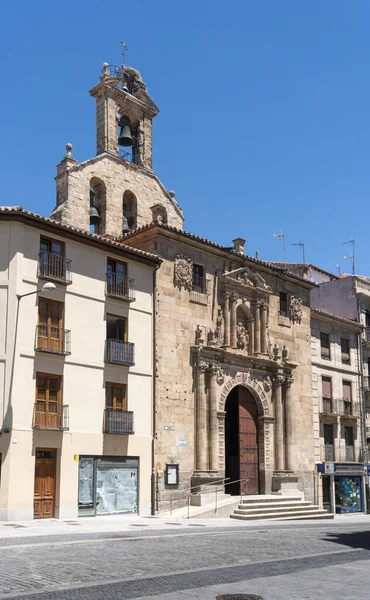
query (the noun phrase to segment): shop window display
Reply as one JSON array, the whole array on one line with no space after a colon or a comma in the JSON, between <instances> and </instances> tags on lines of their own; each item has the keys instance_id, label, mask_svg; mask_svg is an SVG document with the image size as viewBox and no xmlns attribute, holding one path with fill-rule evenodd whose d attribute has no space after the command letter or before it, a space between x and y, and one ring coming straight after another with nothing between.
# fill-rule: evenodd
<instances>
[{"instance_id":1,"label":"shop window display","mask_svg":"<svg viewBox=\"0 0 370 600\"><path fill-rule=\"evenodd\" d=\"M336 513L342 513L340 514L360 512L362 511L362 486L361 477L337 476L339 477L335 477L335 493Z\"/></svg>"}]
</instances>

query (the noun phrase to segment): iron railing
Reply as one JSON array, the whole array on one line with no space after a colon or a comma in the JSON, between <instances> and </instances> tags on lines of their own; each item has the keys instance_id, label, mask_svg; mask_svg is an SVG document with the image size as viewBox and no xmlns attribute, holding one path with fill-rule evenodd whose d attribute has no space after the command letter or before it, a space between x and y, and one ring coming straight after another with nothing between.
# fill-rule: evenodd
<instances>
[{"instance_id":1,"label":"iron railing","mask_svg":"<svg viewBox=\"0 0 370 600\"><path fill-rule=\"evenodd\" d=\"M133 411L125 411L108 408L104 410L104 416L103 433L114 434L134 434L134 415Z\"/></svg>"},{"instance_id":2,"label":"iron railing","mask_svg":"<svg viewBox=\"0 0 370 600\"><path fill-rule=\"evenodd\" d=\"M326 461L333 461L335 460L335 456L334 445L331 443L324 443L322 459Z\"/></svg>"},{"instance_id":3,"label":"iron railing","mask_svg":"<svg viewBox=\"0 0 370 600\"><path fill-rule=\"evenodd\" d=\"M345 450L345 455L346 461L354 462L355 458L354 450L354 446L352 446L346 445Z\"/></svg>"},{"instance_id":4,"label":"iron railing","mask_svg":"<svg viewBox=\"0 0 370 600\"><path fill-rule=\"evenodd\" d=\"M337 412L337 400L333 398L325 397L321 397L320 402L320 413L325 414L336 414Z\"/></svg>"},{"instance_id":5,"label":"iron railing","mask_svg":"<svg viewBox=\"0 0 370 600\"><path fill-rule=\"evenodd\" d=\"M133 366L135 364L134 349L134 344L132 343L114 339L106 339L106 345L105 362L109 363L118 364L129 366Z\"/></svg>"},{"instance_id":6,"label":"iron railing","mask_svg":"<svg viewBox=\"0 0 370 600\"><path fill-rule=\"evenodd\" d=\"M71 355L71 332L62 328L39 324L41 325L36 326L36 337L35 350L43 352L64 355Z\"/></svg>"},{"instance_id":7,"label":"iron railing","mask_svg":"<svg viewBox=\"0 0 370 600\"><path fill-rule=\"evenodd\" d=\"M69 405L62 405L56 402L36 401L34 406L33 429L42 430L67 431L69 430Z\"/></svg>"},{"instance_id":8,"label":"iron railing","mask_svg":"<svg viewBox=\"0 0 370 600\"><path fill-rule=\"evenodd\" d=\"M42 279L54 280L61 284L68 285L72 283L71 260L55 254L47 252L43 252L39 254L38 273L38 277Z\"/></svg>"},{"instance_id":9,"label":"iron railing","mask_svg":"<svg viewBox=\"0 0 370 600\"><path fill-rule=\"evenodd\" d=\"M113 297L129 302L135 301L134 279L119 274L113 273L107 273L106 278L107 289L106 290L107 295Z\"/></svg>"},{"instance_id":10,"label":"iron railing","mask_svg":"<svg viewBox=\"0 0 370 600\"><path fill-rule=\"evenodd\" d=\"M338 402L338 414L342 416L349 416L356 417L356 418L360 417L360 405L358 402L354 402L351 400L343 399L339 399Z\"/></svg>"}]
</instances>

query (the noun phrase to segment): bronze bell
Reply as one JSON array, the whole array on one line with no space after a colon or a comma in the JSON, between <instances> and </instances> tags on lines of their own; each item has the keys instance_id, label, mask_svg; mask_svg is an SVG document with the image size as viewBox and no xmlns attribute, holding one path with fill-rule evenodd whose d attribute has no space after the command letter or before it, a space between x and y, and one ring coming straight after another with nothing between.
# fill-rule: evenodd
<instances>
[{"instance_id":1,"label":"bronze bell","mask_svg":"<svg viewBox=\"0 0 370 600\"><path fill-rule=\"evenodd\" d=\"M98 211L95 205L95 194L93 190L90 190L90 225L94 226L99 224L100 220L100 216Z\"/></svg>"},{"instance_id":2,"label":"bronze bell","mask_svg":"<svg viewBox=\"0 0 370 600\"><path fill-rule=\"evenodd\" d=\"M131 229L128 223L128 219L124 216L123 215L122 232L124 234L131 232Z\"/></svg>"},{"instance_id":3,"label":"bronze bell","mask_svg":"<svg viewBox=\"0 0 370 600\"><path fill-rule=\"evenodd\" d=\"M133 144L133 139L131 133L130 125L130 121L128 117L122 115L119 121L120 131L118 139L118 145L121 146L127 147L128 146L132 146Z\"/></svg>"}]
</instances>

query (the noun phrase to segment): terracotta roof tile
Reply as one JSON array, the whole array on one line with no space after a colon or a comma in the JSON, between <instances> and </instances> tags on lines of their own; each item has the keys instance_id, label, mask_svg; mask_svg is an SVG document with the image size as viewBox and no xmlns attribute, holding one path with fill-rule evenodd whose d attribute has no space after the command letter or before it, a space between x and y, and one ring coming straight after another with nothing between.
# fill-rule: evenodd
<instances>
[{"instance_id":1,"label":"terracotta roof tile","mask_svg":"<svg viewBox=\"0 0 370 600\"><path fill-rule=\"evenodd\" d=\"M156 255L121 243L114 239L109 239L103 236L83 230L79 228L64 224L52 219L24 209L20 206L0 206L0 214L18 214L35 220L53 225L61 229L72 232L103 243L128 252L135 255L144 257L157 263L162 262L160 258Z\"/></svg>"},{"instance_id":2,"label":"terracotta roof tile","mask_svg":"<svg viewBox=\"0 0 370 600\"><path fill-rule=\"evenodd\" d=\"M318 315L327 316L354 326L359 328L363 328L363 325L360 323L344 317L339 316L324 310L315 308L311 308L311 312Z\"/></svg>"}]
</instances>

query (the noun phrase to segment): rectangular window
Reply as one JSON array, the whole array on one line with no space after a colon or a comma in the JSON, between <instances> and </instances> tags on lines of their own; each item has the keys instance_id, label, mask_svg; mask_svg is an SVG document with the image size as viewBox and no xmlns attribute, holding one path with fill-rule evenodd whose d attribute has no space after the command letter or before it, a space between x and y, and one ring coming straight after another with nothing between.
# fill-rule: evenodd
<instances>
[{"instance_id":1,"label":"rectangular window","mask_svg":"<svg viewBox=\"0 0 370 600\"><path fill-rule=\"evenodd\" d=\"M62 408L62 377L60 376L40 373L36 373L36 392L35 415L35 427L56 429L59 427L60 423Z\"/></svg>"},{"instance_id":2,"label":"rectangular window","mask_svg":"<svg viewBox=\"0 0 370 600\"><path fill-rule=\"evenodd\" d=\"M107 324L107 340L127 341L127 319L122 317L114 316L116 315L107 314L106 320Z\"/></svg>"},{"instance_id":3,"label":"rectangular window","mask_svg":"<svg viewBox=\"0 0 370 600\"><path fill-rule=\"evenodd\" d=\"M326 360L330 360L330 343L329 334L321 332L320 335L321 354L321 358Z\"/></svg>"},{"instance_id":4,"label":"rectangular window","mask_svg":"<svg viewBox=\"0 0 370 600\"><path fill-rule=\"evenodd\" d=\"M341 360L343 364L345 364L349 365L350 363L350 343L348 339L341 338Z\"/></svg>"},{"instance_id":5,"label":"rectangular window","mask_svg":"<svg viewBox=\"0 0 370 600\"><path fill-rule=\"evenodd\" d=\"M323 412L330 413L332 412L332 385L331 378L329 377L322 377L322 386L323 408Z\"/></svg>"},{"instance_id":6,"label":"rectangular window","mask_svg":"<svg viewBox=\"0 0 370 600\"><path fill-rule=\"evenodd\" d=\"M63 321L64 311L64 307L63 303L39 297L38 323L37 332L37 344L36 348L39 350L60 353L63 351L64 343L64 325Z\"/></svg>"},{"instance_id":7,"label":"rectangular window","mask_svg":"<svg viewBox=\"0 0 370 600\"><path fill-rule=\"evenodd\" d=\"M324 440L325 444L333 445L334 441L333 429L333 425L331 424L324 424Z\"/></svg>"},{"instance_id":8,"label":"rectangular window","mask_svg":"<svg viewBox=\"0 0 370 600\"><path fill-rule=\"evenodd\" d=\"M349 381L343 381L342 385L343 389L343 409L344 414L352 414L352 393L351 382Z\"/></svg>"},{"instance_id":9,"label":"rectangular window","mask_svg":"<svg viewBox=\"0 0 370 600\"><path fill-rule=\"evenodd\" d=\"M351 461L352 463L355 459L354 452L354 441L353 428L350 426L346 426L345 429L345 443L346 461Z\"/></svg>"},{"instance_id":10,"label":"rectangular window","mask_svg":"<svg viewBox=\"0 0 370 600\"><path fill-rule=\"evenodd\" d=\"M63 257L64 255L64 243L60 241L50 239L42 237L40 240L40 254L48 253L56 256Z\"/></svg>"},{"instance_id":11,"label":"rectangular window","mask_svg":"<svg viewBox=\"0 0 370 600\"><path fill-rule=\"evenodd\" d=\"M111 383L106 383L106 408L125 411L127 410L126 385Z\"/></svg>"},{"instance_id":12,"label":"rectangular window","mask_svg":"<svg viewBox=\"0 0 370 600\"><path fill-rule=\"evenodd\" d=\"M283 292L280 292L280 300L279 313L284 316L287 316L288 312L288 306L287 293Z\"/></svg>"},{"instance_id":13,"label":"rectangular window","mask_svg":"<svg viewBox=\"0 0 370 600\"><path fill-rule=\"evenodd\" d=\"M199 265L194 263L192 267L192 285L193 289L199 291L203 292L205 288L204 281L204 270L202 265Z\"/></svg>"},{"instance_id":14,"label":"rectangular window","mask_svg":"<svg viewBox=\"0 0 370 600\"><path fill-rule=\"evenodd\" d=\"M129 289L127 275L127 264L125 263L116 261L112 259L107 259L107 294L120 297L125 297L129 296Z\"/></svg>"}]
</instances>

